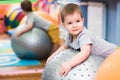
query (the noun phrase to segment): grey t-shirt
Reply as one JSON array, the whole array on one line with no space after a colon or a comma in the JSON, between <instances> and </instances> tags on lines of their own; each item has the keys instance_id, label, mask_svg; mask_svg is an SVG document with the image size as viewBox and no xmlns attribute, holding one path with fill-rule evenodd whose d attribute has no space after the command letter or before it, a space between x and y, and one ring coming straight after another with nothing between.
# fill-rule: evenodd
<instances>
[{"instance_id":1,"label":"grey t-shirt","mask_svg":"<svg viewBox=\"0 0 120 80\"><path fill-rule=\"evenodd\" d=\"M100 38L96 36L92 33L89 31L84 27L83 31L78 35L77 39L72 42L71 43L72 35L68 34L68 36L66 40L66 46L70 47L71 48L76 49L76 50L81 48L83 46L87 44L91 44L91 49L90 53L100 55L106 57L109 55L116 49L117 45L113 44L108 42L103 39Z\"/></svg>"},{"instance_id":2,"label":"grey t-shirt","mask_svg":"<svg viewBox=\"0 0 120 80\"><path fill-rule=\"evenodd\" d=\"M43 29L47 31L51 24L51 22L41 17L36 15L34 12L30 12L27 17L26 24L33 23L33 27L35 27Z\"/></svg>"}]
</instances>

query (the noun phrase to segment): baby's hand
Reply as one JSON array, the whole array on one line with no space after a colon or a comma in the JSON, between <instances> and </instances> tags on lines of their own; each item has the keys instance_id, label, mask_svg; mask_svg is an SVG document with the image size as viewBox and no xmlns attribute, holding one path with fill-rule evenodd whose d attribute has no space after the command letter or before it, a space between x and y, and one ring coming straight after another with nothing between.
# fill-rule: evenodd
<instances>
[{"instance_id":1,"label":"baby's hand","mask_svg":"<svg viewBox=\"0 0 120 80\"><path fill-rule=\"evenodd\" d=\"M51 59L53 56L51 54L50 58L49 56L46 62L47 65L48 63Z\"/></svg>"},{"instance_id":2,"label":"baby's hand","mask_svg":"<svg viewBox=\"0 0 120 80\"><path fill-rule=\"evenodd\" d=\"M70 66L70 61L63 63L60 68L59 73L60 76L66 76L68 73L72 68L71 64Z\"/></svg>"},{"instance_id":3,"label":"baby's hand","mask_svg":"<svg viewBox=\"0 0 120 80\"><path fill-rule=\"evenodd\" d=\"M23 34L19 31L17 33L16 31L16 36L19 37Z\"/></svg>"}]
</instances>

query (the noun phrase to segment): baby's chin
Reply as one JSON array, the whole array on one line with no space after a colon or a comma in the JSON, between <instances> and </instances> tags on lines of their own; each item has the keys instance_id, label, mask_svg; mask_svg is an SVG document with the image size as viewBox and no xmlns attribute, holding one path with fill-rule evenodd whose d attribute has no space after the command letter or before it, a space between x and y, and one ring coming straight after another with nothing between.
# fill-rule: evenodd
<instances>
[{"instance_id":1,"label":"baby's chin","mask_svg":"<svg viewBox=\"0 0 120 80\"><path fill-rule=\"evenodd\" d=\"M80 34L78 33L73 33L70 35L75 36L76 36L76 37Z\"/></svg>"},{"instance_id":2,"label":"baby's chin","mask_svg":"<svg viewBox=\"0 0 120 80\"><path fill-rule=\"evenodd\" d=\"M81 30L73 30L72 33L73 35L77 35L81 32L83 31Z\"/></svg>"}]
</instances>

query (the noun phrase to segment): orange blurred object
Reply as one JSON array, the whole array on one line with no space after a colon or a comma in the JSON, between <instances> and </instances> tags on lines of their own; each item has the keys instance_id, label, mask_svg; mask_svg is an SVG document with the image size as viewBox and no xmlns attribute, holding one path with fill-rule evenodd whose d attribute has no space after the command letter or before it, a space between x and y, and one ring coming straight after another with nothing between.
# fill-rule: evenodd
<instances>
[{"instance_id":1,"label":"orange blurred object","mask_svg":"<svg viewBox=\"0 0 120 80\"><path fill-rule=\"evenodd\" d=\"M11 5L7 4L8 5L4 4L1 4L0 7L0 18L4 18L4 16L8 10Z\"/></svg>"},{"instance_id":2,"label":"orange blurred object","mask_svg":"<svg viewBox=\"0 0 120 80\"><path fill-rule=\"evenodd\" d=\"M60 24L58 22L51 17L48 13L41 11L37 11L35 12L38 16L42 16L41 17L48 20L49 21L50 21L55 24Z\"/></svg>"},{"instance_id":3,"label":"orange blurred object","mask_svg":"<svg viewBox=\"0 0 120 80\"><path fill-rule=\"evenodd\" d=\"M105 59L105 60L101 65L98 70L96 74L95 80L120 80L120 49L117 50L112 54Z\"/></svg>"}]
</instances>

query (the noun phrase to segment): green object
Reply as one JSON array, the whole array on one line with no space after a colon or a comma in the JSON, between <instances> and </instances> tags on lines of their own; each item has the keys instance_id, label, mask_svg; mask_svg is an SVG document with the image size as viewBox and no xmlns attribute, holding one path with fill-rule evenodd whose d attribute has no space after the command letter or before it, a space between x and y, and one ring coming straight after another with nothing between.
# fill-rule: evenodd
<instances>
[{"instance_id":1,"label":"green object","mask_svg":"<svg viewBox=\"0 0 120 80\"><path fill-rule=\"evenodd\" d=\"M0 0L0 4L12 4L19 3L23 0ZM36 2L38 0L29 0L32 2Z\"/></svg>"}]
</instances>

